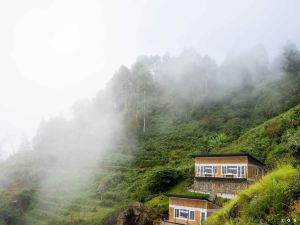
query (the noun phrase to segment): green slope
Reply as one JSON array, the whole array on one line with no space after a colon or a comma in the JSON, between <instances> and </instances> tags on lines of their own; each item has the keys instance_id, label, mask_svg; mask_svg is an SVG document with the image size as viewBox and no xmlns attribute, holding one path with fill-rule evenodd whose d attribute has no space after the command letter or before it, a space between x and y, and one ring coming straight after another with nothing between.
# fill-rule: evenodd
<instances>
[{"instance_id":1,"label":"green slope","mask_svg":"<svg viewBox=\"0 0 300 225\"><path fill-rule=\"evenodd\" d=\"M269 118L299 104L300 88L300 75L292 80L284 79L265 86L259 91L248 88L229 94L220 101L209 101L204 105L192 105L186 109L184 105L179 109L184 109L182 113L177 112L172 105L165 101L158 104L149 105L149 111L147 115L147 130L143 132L141 122L135 119L136 113L142 116L142 109L130 108L121 112L129 115L127 131L130 135L134 136L134 140L126 140L99 161L99 166L85 171L89 178L84 178L77 181L84 184L81 189L75 191L76 195L69 197L69 193L73 193L73 187L46 186L41 195L40 181L45 175L48 165L52 168L55 163L41 148L31 152L21 152L6 162L0 164L0 224L9 225L49 225L66 225L71 223L81 225L98 225L104 218L136 201L141 201L151 208L159 208L163 213L167 208L165 193L189 194L186 189L193 177L193 164L192 154L224 152L248 152L267 164L270 169L282 163L297 163L300 145L299 122L300 105L264 123ZM56 182L58 183L67 177L67 173L73 171L65 171L65 175L60 177ZM131 105L135 106L137 101L133 97ZM58 135L62 142L66 141L63 135ZM153 98L157 100L160 96L155 94ZM274 92L278 94L280 98L274 97ZM177 99L173 98L173 104L177 103ZM26 202L31 204L26 207ZM195 98L199 97L196 93Z\"/></svg>"},{"instance_id":2,"label":"green slope","mask_svg":"<svg viewBox=\"0 0 300 225\"><path fill-rule=\"evenodd\" d=\"M290 164L279 168L265 176L263 179L250 186L247 190L241 191L238 196L229 202L221 209L209 218L207 225L225 225L229 224L244 225L273 224L273 225L280 224L299 224L300 220L300 214L296 213L293 207L295 201L300 199L300 171L294 168ZM287 222L290 218L291 222Z\"/></svg>"},{"instance_id":3,"label":"green slope","mask_svg":"<svg viewBox=\"0 0 300 225\"><path fill-rule=\"evenodd\" d=\"M167 200L164 194L168 192L179 194L189 194L186 189L193 175L193 160L190 156L195 153L207 153L207 147L212 146L212 152L238 152L242 151L247 152L267 163L270 168L276 167L277 163L273 155L279 157L281 163L295 162L297 158L297 151L300 138L299 136L300 106L296 106L290 110L248 131L232 144L228 135L221 130L217 133L209 131L203 126L204 120L176 121L160 118L155 121L145 135L139 141L137 146L139 150L132 161L126 152L119 149L125 149L129 146L121 146L116 151L113 158L109 157L103 159L105 167L92 170L92 178L80 192L77 197L70 201L65 197L69 190L54 190L44 194L42 198L38 195L38 188L31 184L24 183L18 188L15 195L10 191L11 198L7 202L1 201L2 206L0 210L2 214L9 212L16 218L22 218L11 224L18 224L26 218L28 224L68 224L72 221L77 224L97 224L111 213L136 201L146 202L146 206L153 208L159 208L163 213L167 208ZM23 173L18 170L14 172L25 181L37 179L42 173L41 165L33 164L31 157L22 157L23 166L20 168ZM31 195L32 201L31 208L27 209L25 213L21 210L16 211L9 203L17 198L19 192L24 193L28 190L34 190ZM30 167L35 169L27 169L32 172L28 174L24 168ZM96 192L100 185L102 192ZM127 162L131 162L131 166L126 166ZM152 189L158 186L162 188ZM43 160L42 166L46 164Z\"/></svg>"},{"instance_id":4,"label":"green slope","mask_svg":"<svg viewBox=\"0 0 300 225\"><path fill-rule=\"evenodd\" d=\"M242 210L248 210L248 205L250 211L260 204L264 211L262 216L273 218L264 221L274 221L280 217L288 218L291 212L280 208L284 205L290 208L292 202L300 198L300 193L297 188L300 183L296 183L299 173L298 171L290 166L285 166L276 172L271 172L273 168L279 167L286 164L292 164L295 166L299 164L300 134L300 104L286 112L265 122L262 124L250 130L243 135L236 141L220 149L215 149L213 152L217 153L246 152L256 157L267 164L270 175L266 176L262 182L242 193L251 193L253 199L260 195L261 196L255 205L251 206L246 201ZM187 187L192 183L185 180L169 190L177 194L193 195L195 193L187 193ZM221 213L221 217L229 218L228 212L238 200L236 199L229 203ZM160 196L160 198L156 198L148 202L153 207L163 205L166 200ZM217 216L218 219L214 219L211 224L223 224L221 219ZM193 166L193 162L188 162L182 161L186 167ZM250 224L258 224L257 219L261 214L253 215L256 222ZM273 210L270 204L280 205ZM240 224L248 224L244 222L250 219L246 218L245 220L241 220ZM293 195L289 195L291 192L298 192ZM268 198L274 201L270 203ZM221 199L218 203L224 203ZM247 214L249 218L253 214ZM270 211L266 210L269 206ZM269 183L271 179L273 183ZM269 196L270 193L274 194ZM219 222L214 222L216 220Z\"/></svg>"},{"instance_id":5,"label":"green slope","mask_svg":"<svg viewBox=\"0 0 300 225\"><path fill-rule=\"evenodd\" d=\"M298 162L294 160L299 160L300 152L300 104L286 112L274 118L267 121L255 128L250 130L243 135L236 141L220 150L217 150L217 152L246 152L266 163L270 167L275 167L277 164Z\"/></svg>"},{"instance_id":6,"label":"green slope","mask_svg":"<svg viewBox=\"0 0 300 225\"><path fill-rule=\"evenodd\" d=\"M21 157L22 165L19 169L12 169L18 159L13 160L8 167L22 183L17 186L15 193L9 192L10 199L6 201L1 201L0 213L8 215L7 211L17 220L10 224L19 224L26 218L28 224L68 224L72 221L78 224L96 224L111 213L136 201L146 202L146 206L153 208L160 208L163 213L167 208L167 200L164 194L168 192L179 194L189 194L186 189L193 175L193 160L190 156L195 153L207 153L207 148L213 148L212 152L238 152L242 151L247 152L267 163L270 168L276 167L277 163L276 158L280 158L279 163L296 162L300 138L299 134L300 106L296 106L290 110L248 131L232 144L230 138L223 130L212 132L205 128L203 124L205 120L175 121L161 118L155 120L145 135L139 141L137 146L139 150L135 156L129 157L128 152L119 150L128 148L128 146L121 146L116 151L113 158L108 157L104 159L104 168L96 168L91 172L93 177L83 188L78 196L70 201L66 198L66 194L72 190L55 190L44 193L43 197L37 194L39 189L32 183L28 185L28 181L38 180L46 160L33 160L31 156ZM30 190L32 201L31 207L25 211L21 209L16 211L9 203L18 198L19 194ZM96 192L100 185L102 192ZM152 189L158 186L162 188ZM135 157L133 161L129 158ZM43 163L36 164L36 161ZM131 166L126 166L130 162Z\"/></svg>"}]
</instances>

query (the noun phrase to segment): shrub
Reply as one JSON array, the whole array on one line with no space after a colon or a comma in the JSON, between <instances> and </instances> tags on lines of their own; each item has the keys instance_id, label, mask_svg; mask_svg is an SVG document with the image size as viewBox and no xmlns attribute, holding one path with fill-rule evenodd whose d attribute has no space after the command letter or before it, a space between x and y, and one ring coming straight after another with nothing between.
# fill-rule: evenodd
<instances>
[{"instance_id":1,"label":"shrub","mask_svg":"<svg viewBox=\"0 0 300 225\"><path fill-rule=\"evenodd\" d=\"M150 176L148 188L151 194L152 193L153 194L162 193L166 191L172 186L178 182L178 181L182 176L182 174L178 171L172 168L160 168L157 170Z\"/></svg>"},{"instance_id":2,"label":"shrub","mask_svg":"<svg viewBox=\"0 0 300 225\"><path fill-rule=\"evenodd\" d=\"M282 132L283 132L283 128L282 128L281 124L277 123L272 123L274 124L271 124L266 127L265 128L265 132L268 136L273 137L277 137L281 136Z\"/></svg>"}]
</instances>

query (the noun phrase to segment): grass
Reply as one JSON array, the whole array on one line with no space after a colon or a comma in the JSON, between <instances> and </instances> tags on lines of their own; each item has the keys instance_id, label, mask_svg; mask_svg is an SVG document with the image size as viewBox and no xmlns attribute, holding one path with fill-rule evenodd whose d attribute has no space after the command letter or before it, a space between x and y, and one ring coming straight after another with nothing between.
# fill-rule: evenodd
<instances>
[{"instance_id":1,"label":"grass","mask_svg":"<svg viewBox=\"0 0 300 225\"><path fill-rule=\"evenodd\" d=\"M209 195L200 193L192 192L188 190L189 186L193 183L193 179L185 179L183 180L173 187L167 192L168 194L181 195L193 197L197 197L201 198L208 199Z\"/></svg>"},{"instance_id":2,"label":"grass","mask_svg":"<svg viewBox=\"0 0 300 225\"><path fill-rule=\"evenodd\" d=\"M227 152L246 152L266 163L272 169L282 162L295 161L300 138L300 106L295 107L285 113L249 130L249 128L256 126L258 122L251 117L240 118L236 109L225 109L221 107L207 111L200 109L199 113L207 114L197 119L181 120L169 119L163 116L153 117L145 134L140 136L134 150L128 151L132 147L126 144L102 160L104 166L100 169L92 170L93 178L71 203L66 204L65 194L69 190L54 190L55 196L50 194L32 205L31 209L24 214L30 225L48 224L65 225L70 224L71 217L77 224L88 225L97 225L109 214L131 204L135 201L143 201L148 208L157 208L162 212L166 212L169 203L165 193L202 197L206 195L187 191L187 187L192 183L192 179L178 179L170 189L166 191L153 193L149 192L149 184L155 172L164 168L171 168L179 172L185 177L192 177L194 172L192 154ZM33 184L27 188L38 190L36 185L40 177L43 176L43 169L49 161L46 156L40 157L44 160L32 158L30 154L21 154L10 161L8 168L9 176L13 175L18 180L22 181L17 188L26 188L28 183ZM250 193L244 197L239 197L238 202L245 201L243 215L252 215L254 219L257 212L251 208L252 202L246 202L248 197L254 199L255 195L260 196L260 190L263 194L264 189L260 187L257 194ZM233 200L226 204L222 216L218 217L217 222L240 223L249 221L246 216L243 220L228 218L228 213L236 202ZM252 203L256 207L267 207L263 205L269 201L266 193L257 204ZM280 176L271 176L279 183L286 184L285 176L281 174ZM9 200L1 194L1 201L5 200L8 204L18 194L11 192ZM275 211L265 212L267 218L278 214L275 207ZM278 192L280 196L274 196L272 192L267 192L278 199L277 204L281 195L287 197L286 193ZM103 188L103 192L96 192L99 185ZM237 140L232 141L242 133L244 134ZM242 126L241 133L235 130ZM271 217L265 221L275 221ZM17 212L20 217L24 216L21 212ZM14 166L19 162L21 162L18 168ZM289 171L294 171L290 168L285 169ZM36 197L33 192L32 199ZM277 191L276 187L272 191ZM0 215L4 213L0 210ZM290 215L288 211L285 215Z\"/></svg>"},{"instance_id":3,"label":"grass","mask_svg":"<svg viewBox=\"0 0 300 225\"><path fill-rule=\"evenodd\" d=\"M299 171L294 168L290 165L285 165L263 177L260 181L252 185L247 189L239 193L236 198L230 201L221 209L210 217L206 225L225 225L234 224L238 225L251 224L282 224L282 219L287 218L293 214L293 210L291 208L296 196L300 196L300 185L299 179L300 175Z\"/></svg>"},{"instance_id":4,"label":"grass","mask_svg":"<svg viewBox=\"0 0 300 225\"><path fill-rule=\"evenodd\" d=\"M273 168L283 163L287 163L292 161L297 154L296 152L300 145L300 131L299 127L300 123L300 105L295 107L284 113L265 122L257 127L250 130L243 135L236 141L229 145L217 151L229 153L236 152L246 152L250 154L260 160L266 163L268 167Z\"/></svg>"}]
</instances>

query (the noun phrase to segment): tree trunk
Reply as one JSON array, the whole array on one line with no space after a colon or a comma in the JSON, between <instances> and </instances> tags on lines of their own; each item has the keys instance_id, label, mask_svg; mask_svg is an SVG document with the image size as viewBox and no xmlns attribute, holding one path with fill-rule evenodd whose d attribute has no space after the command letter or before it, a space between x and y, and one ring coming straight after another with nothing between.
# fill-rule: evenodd
<instances>
[{"instance_id":1,"label":"tree trunk","mask_svg":"<svg viewBox=\"0 0 300 225\"><path fill-rule=\"evenodd\" d=\"M135 117L135 121L136 135L138 135L139 128L138 117L138 108L136 104Z\"/></svg>"},{"instance_id":2,"label":"tree trunk","mask_svg":"<svg viewBox=\"0 0 300 225\"><path fill-rule=\"evenodd\" d=\"M146 92L144 89L144 103L143 107L144 113L144 118L143 129L143 133L145 133L146 129L146 111L145 113L146 109L146 98L145 94L146 96Z\"/></svg>"}]
</instances>

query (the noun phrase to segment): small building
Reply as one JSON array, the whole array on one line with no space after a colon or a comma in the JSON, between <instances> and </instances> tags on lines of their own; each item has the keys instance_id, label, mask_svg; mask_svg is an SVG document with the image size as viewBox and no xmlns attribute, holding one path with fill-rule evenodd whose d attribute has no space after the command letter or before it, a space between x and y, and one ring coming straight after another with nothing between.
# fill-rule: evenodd
<instances>
[{"instance_id":1,"label":"small building","mask_svg":"<svg viewBox=\"0 0 300 225\"><path fill-rule=\"evenodd\" d=\"M192 191L204 193L228 198L232 198L236 195L238 191L245 189L250 184L259 179L263 176L264 172L264 164L250 155L243 153L239 153L235 154L224 154L202 155L194 155L195 161L195 176L194 183L191 187Z\"/></svg>"},{"instance_id":2,"label":"small building","mask_svg":"<svg viewBox=\"0 0 300 225\"><path fill-rule=\"evenodd\" d=\"M168 195L169 199L169 220L161 223L167 225L175 224L194 225L199 225L204 224L204 221L214 212L220 208L219 206L208 200L202 198L186 196L176 195Z\"/></svg>"},{"instance_id":3,"label":"small building","mask_svg":"<svg viewBox=\"0 0 300 225\"><path fill-rule=\"evenodd\" d=\"M209 177L230 178L244 178L254 181L262 177L263 173L263 163L262 163L248 154L239 153L237 154L225 154L203 155L194 155L195 161L195 177Z\"/></svg>"}]
</instances>

